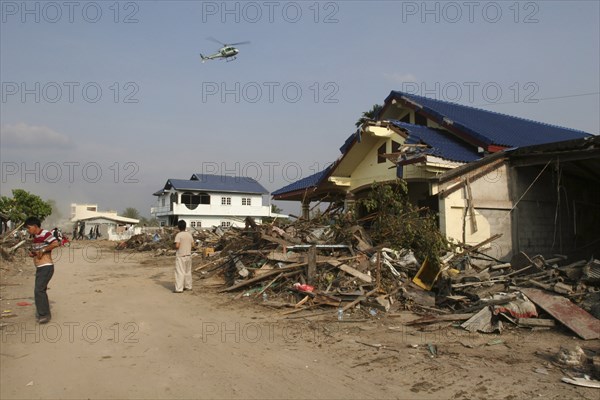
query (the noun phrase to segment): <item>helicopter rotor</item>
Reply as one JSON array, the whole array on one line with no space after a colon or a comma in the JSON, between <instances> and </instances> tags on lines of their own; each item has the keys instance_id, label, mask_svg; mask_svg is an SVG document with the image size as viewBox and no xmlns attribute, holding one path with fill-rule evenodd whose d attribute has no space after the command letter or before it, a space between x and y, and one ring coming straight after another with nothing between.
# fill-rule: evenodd
<instances>
[{"instance_id":1,"label":"helicopter rotor","mask_svg":"<svg viewBox=\"0 0 600 400\"><path fill-rule=\"evenodd\" d=\"M222 42L218 40L213 37L209 37L206 39L217 43L223 46L223 47L240 45L247 44L251 43L249 42L251 41L245 41L234 43L227 44Z\"/></svg>"}]
</instances>

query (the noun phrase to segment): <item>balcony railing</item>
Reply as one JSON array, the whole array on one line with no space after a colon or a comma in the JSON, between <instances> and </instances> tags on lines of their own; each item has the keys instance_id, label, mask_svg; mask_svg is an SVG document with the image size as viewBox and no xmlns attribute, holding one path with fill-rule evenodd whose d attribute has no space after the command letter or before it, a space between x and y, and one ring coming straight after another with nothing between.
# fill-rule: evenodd
<instances>
[{"instance_id":1,"label":"balcony railing","mask_svg":"<svg viewBox=\"0 0 600 400\"><path fill-rule=\"evenodd\" d=\"M247 206L215 205L198 204L196 208L192 210L183 204L174 204L171 206L161 206L151 207L151 214L156 216L175 215L183 215L232 216L246 215L253 216L266 216L270 215L270 206Z\"/></svg>"}]
</instances>

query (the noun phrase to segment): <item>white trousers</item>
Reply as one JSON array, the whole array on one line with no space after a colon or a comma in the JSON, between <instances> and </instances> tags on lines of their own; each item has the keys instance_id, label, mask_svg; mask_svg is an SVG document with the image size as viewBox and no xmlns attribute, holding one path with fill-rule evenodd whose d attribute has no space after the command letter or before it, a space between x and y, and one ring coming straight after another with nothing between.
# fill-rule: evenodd
<instances>
[{"instance_id":1,"label":"white trousers","mask_svg":"<svg viewBox=\"0 0 600 400\"><path fill-rule=\"evenodd\" d=\"M175 279L175 291L180 292L184 290L184 288L188 290L192 290L192 260L191 256L176 256Z\"/></svg>"}]
</instances>

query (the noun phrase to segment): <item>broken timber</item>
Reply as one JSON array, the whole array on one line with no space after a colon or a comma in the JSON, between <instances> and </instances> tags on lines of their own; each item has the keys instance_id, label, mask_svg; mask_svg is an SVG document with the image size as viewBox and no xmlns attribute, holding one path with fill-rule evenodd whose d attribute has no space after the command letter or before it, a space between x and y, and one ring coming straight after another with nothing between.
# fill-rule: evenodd
<instances>
[{"instance_id":1,"label":"broken timber","mask_svg":"<svg viewBox=\"0 0 600 400\"><path fill-rule=\"evenodd\" d=\"M362 280L367 283L371 283L373 278L369 275L363 273L347 265L336 260L331 260L326 263L338 268L343 271L357 278Z\"/></svg>"}]
</instances>

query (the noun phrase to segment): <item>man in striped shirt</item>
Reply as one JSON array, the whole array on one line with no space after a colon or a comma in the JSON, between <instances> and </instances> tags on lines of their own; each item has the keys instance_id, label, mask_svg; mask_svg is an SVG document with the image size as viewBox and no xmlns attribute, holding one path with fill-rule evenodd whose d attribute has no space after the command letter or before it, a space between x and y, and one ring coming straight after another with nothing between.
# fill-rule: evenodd
<instances>
[{"instance_id":1,"label":"man in striped shirt","mask_svg":"<svg viewBox=\"0 0 600 400\"><path fill-rule=\"evenodd\" d=\"M37 319L40 324L48 323L51 317L50 308L47 292L47 286L54 273L54 267L51 254L52 250L60 245L59 241L54 237L52 233L41 228L41 221L36 217L30 217L24 222L28 233L33 236L33 246L30 252L29 256L33 258L34 265L36 268L36 275L34 293L36 308L36 315Z\"/></svg>"}]
</instances>

